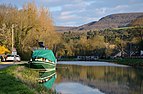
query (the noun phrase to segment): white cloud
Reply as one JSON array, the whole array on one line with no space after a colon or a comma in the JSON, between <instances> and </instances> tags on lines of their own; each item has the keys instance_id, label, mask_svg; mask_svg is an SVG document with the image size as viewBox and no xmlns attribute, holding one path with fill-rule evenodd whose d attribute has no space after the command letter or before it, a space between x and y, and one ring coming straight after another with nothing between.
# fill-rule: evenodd
<instances>
[{"instance_id":1,"label":"white cloud","mask_svg":"<svg viewBox=\"0 0 143 94\"><path fill-rule=\"evenodd\" d=\"M129 0L123 1L117 0L104 0L100 1L96 0L66 0L64 1L66 2L62 1L64 3L61 6L61 8L60 15L55 16L56 19L54 20L58 21L63 24L66 23L73 25L79 25L77 26L90 22L99 20L100 18L111 14L119 13L134 12L139 11L143 11L143 7L140 6L143 6L143 1L141 0L135 1L137 0ZM130 2L136 2L136 5L130 5L130 6L128 5L132 3ZM59 2L62 0L57 0L55 0ZM53 1L54 3L54 0Z\"/></svg>"},{"instance_id":2,"label":"white cloud","mask_svg":"<svg viewBox=\"0 0 143 94\"><path fill-rule=\"evenodd\" d=\"M113 9L119 10L123 10L129 7L128 5L119 5L117 6Z\"/></svg>"},{"instance_id":3,"label":"white cloud","mask_svg":"<svg viewBox=\"0 0 143 94\"><path fill-rule=\"evenodd\" d=\"M134 12L143 12L143 0L34 0L36 4L36 5L41 6L48 7L54 19L53 19L57 26L58 25L70 25L70 24L75 26L76 25L80 25L85 24L94 20L94 21L99 19L104 16L117 13ZM1 2L0 1L1 5L3 3L7 4L12 3L10 4L15 5L19 8L20 8L27 2L33 2L33 0L20 0L22 1L16 0L0 0Z\"/></svg>"},{"instance_id":4,"label":"white cloud","mask_svg":"<svg viewBox=\"0 0 143 94\"><path fill-rule=\"evenodd\" d=\"M69 21L59 24L59 26L76 26L77 22L73 21L71 21L67 22Z\"/></svg>"},{"instance_id":5,"label":"white cloud","mask_svg":"<svg viewBox=\"0 0 143 94\"><path fill-rule=\"evenodd\" d=\"M59 19L63 20L67 20L68 21L69 20L73 20L78 17L75 16L77 15L63 15L65 16L60 16Z\"/></svg>"},{"instance_id":6,"label":"white cloud","mask_svg":"<svg viewBox=\"0 0 143 94\"><path fill-rule=\"evenodd\" d=\"M62 13L61 11L61 16L70 15L75 11L63 11Z\"/></svg>"},{"instance_id":7,"label":"white cloud","mask_svg":"<svg viewBox=\"0 0 143 94\"><path fill-rule=\"evenodd\" d=\"M95 9L95 11L98 15L102 15L106 13L107 9L108 8L99 8Z\"/></svg>"}]
</instances>

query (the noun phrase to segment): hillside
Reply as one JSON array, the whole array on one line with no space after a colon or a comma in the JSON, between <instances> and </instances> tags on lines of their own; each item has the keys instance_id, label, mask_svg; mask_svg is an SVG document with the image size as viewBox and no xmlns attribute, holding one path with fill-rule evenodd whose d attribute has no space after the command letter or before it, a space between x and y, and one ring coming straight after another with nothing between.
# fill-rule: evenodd
<instances>
[{"instance_id":1,"label":"hillside","mask_svg":"<svg viewBox=\"0 0 143 94\"><path fill-rule=\"evenodd\" d=\"M126 13L114 14L106 16L102 18L98 21L94 21L90 23L82 25L83 26L75 27L59 27L58 26L57 31L80 31L93 30L97 29L100 30L112 28L126 27L127 26L132 22L138 18L142 16L143 16L143 12L141 13Z\"/></svg>"},{"instance_id":2,"label":"hillside","mask_svg":"<svg viewBox=\"0 0 143 94\"><path fill-rule=\"evenodd\" d=\"M129 26L143 26L143 16L141 16L139 17L130 23Z\"/></svg>"},{"instance_id":3,"label":"hillside","mask_svg":"<svg viewBox=\"0 0 143 94\"><path fill-rule=\"evenodd\" d=\"M78 27L72 27L60 26L56 26L55 29L56 27L56 31L60 32L64 32L72 30L74 30Z\"/></svg>"}]
</instances>

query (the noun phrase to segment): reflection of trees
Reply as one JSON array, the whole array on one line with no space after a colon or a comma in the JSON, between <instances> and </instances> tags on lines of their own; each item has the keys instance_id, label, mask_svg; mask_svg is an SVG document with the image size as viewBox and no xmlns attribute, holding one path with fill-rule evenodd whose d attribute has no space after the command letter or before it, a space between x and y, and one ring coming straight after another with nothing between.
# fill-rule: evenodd
<instances>
[{"instance_id":1,"label":"reflection of trees","mask_svg":"<svg viewBox=\"0 0 143 94\"><path fill-rule=\"evenodd\" d=\"M132 68L112 67L94 67L76 66L67 66L61 65L59 66L65 67L67 67L63 69L63 68L58 69L58 74L60 74L62 78L62 80L70 81L74 81L82 83L87 85L91 87L98 88L105 92L107 92L107 94L113 92L113 94L136 94L141 94L142 90L142 83L143 73L141 73L141 70L137 70Z\"/></svg>"}]
</instances>

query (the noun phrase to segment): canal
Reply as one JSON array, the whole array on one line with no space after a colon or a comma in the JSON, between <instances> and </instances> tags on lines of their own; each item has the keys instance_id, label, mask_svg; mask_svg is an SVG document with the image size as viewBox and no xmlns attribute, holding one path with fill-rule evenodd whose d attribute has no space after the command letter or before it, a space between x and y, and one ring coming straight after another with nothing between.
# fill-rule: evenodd
<instances>
[{"instance_id":1,"label":"canal","mask_svg":"<svg viewBox=\"0 0 143 94\"><path fill-rule=\"evenodd\" d=\"M113 64L105 62L95 62L73 61L60 61L62 62L58 62L57 67L56 76L57 74L56 79L52 87L54 89L59 93L64 94L143 94L143 81L142 83L143 77L143 70L141 69L135 69L131 67L122 65Z\"/></svg>"}]
</instances>

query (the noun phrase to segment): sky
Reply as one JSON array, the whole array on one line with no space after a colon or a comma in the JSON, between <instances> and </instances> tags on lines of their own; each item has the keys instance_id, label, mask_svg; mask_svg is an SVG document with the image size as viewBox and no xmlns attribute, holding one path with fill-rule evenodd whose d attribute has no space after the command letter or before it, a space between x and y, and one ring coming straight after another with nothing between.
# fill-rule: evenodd
<instances>
[{"instance_id":1,"label":"sky","mask_svg":"<svg viewBox=\"0 0 143 94\"><path fill-rule=\"evenodd\" d=\"M0 0L0 4L11 4L19 8L19 9L22 8L25 3L32 2L34 1L38 7L43 6L46 8L48 8L51 14L55 25L60 26L79 26L85 24L86 24L93 21L98 21L99 19L103 17L111 14L122 13L139 12L143 12L143 0Z\"/></svg>"}]
</instances>

